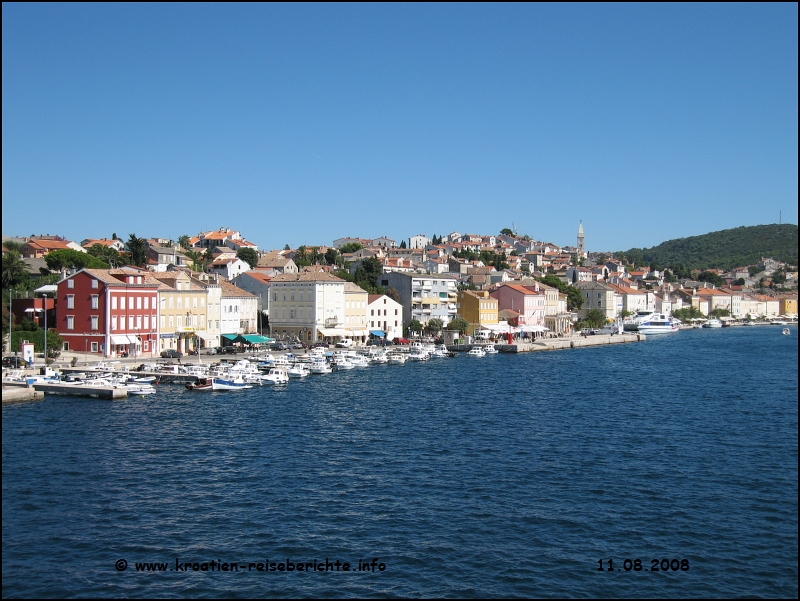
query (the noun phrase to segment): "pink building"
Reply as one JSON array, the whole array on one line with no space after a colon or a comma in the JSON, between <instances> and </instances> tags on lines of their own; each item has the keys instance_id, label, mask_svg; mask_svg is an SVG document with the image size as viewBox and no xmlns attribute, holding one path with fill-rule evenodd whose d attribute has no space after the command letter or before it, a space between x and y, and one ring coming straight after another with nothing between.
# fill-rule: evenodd
<instances>
[{"instance_id":1,"label":"pink building","mask_svg":"<svg viewBox=\"0 0 800 601\"><path fill-rule=\"evenodd\" d=\"M505 284L491 292L490 296L498 300L498 310L511 310L520 314L518 321L519 326L545 325L545 294L537 285L531 286L524 286L516 284Z\"/></svg>"}]
</instances>

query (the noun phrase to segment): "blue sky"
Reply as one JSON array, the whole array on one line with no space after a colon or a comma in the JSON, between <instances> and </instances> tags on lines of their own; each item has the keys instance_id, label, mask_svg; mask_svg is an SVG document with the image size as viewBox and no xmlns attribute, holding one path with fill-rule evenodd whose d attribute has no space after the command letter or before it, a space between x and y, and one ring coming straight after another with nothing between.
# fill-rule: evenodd
<instances>
[{"instance_id":1,"label":"blue sky","mask_svg":"<svg viewBox=\"0 0 800 601\"><path fill-rule=\"evenodd\" d=\"M798 24L796 4L708 5L35 5L3 3L3 234L58 233L72 239L129 235L173 237L229 225L263 248L329 243L342 236L406 238L414 234L495 233L515 222L519 232L560 244L574 244L579 220L583 220L588 250L621 250L742 225L797 221L798 187Z\"/></svg>"}]
</instances>

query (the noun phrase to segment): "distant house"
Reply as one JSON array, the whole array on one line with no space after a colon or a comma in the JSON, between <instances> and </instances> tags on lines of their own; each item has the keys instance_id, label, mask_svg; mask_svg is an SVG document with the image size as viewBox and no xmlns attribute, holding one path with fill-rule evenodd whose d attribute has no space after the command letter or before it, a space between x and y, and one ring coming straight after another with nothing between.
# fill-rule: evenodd
<instances>
[{"instance_id":1,"label":"distant house","mask_svg":"<svg viewBox=\"0 0 800 601\"><path fill-rule=\"evenodd\" d=\"M70 249L85 253L86 249L74 242L61 239L47 239L29 238L22 246L20 250L20 256L24 258L42 258L50 252Z\"/></svg>"},{"instance_id":2,"label":"distant house","mask_svg":"<svg viewBox=\"0 0 800 601\"><path fill-rule=\"evenodd\" d=\"M274 270L275 274L294 274L298 273L298 268L295 262L291 259L280 254L280 251L272 251L259 257L259 260L256 268L261 270L268 269Z\"/></svg>"},{"instance_id":3,"label":"distant house","mask_svg":"<svg viewBox=\"0 0 800 601\"><path fill-rule=\"evenodd\" d=\"M221 276L228 280L231 280L240 274L250 270L250 267L248 263L238 258L225 258L216 260L209 264L206 270L209 273L216 274Z\"/></svg>"},{"instance_id":4,"label":"distant house","mask_svg":"<svg viewBox=\"0 0 800 601\"><path fill-rule=\"evenodd\" d=\"M87 250L97 244L108 248L112 248L120 252L125 251L125 245L123 241L118 239L110 239L103 238L99 239L86 239L81 242L81 247Z\"/></svg>"}]
</instances>

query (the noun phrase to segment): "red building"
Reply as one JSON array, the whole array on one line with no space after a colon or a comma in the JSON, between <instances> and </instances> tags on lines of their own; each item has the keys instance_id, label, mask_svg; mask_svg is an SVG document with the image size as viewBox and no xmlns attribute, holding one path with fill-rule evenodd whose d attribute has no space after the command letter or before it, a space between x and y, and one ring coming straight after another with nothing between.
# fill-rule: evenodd
<instances>
[{"instance_id":1,"label":"red building","mask_svg":"<svg viewBox=\"0 0 800 601\"><path fill-rule=\"evenodd\" d=\"M151 355L157 350L158 330L158 291L161 284L145 271L131 267L117 269L83 269L58 283L58 292L56 328L65 341L65 350L96 353L109 357L124 355Z\"/></svg>"}]
</instances>

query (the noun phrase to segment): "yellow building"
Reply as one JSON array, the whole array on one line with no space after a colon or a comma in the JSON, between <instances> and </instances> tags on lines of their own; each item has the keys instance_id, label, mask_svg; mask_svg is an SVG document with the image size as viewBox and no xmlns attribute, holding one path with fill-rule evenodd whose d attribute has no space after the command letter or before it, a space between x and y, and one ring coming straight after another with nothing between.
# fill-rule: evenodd
<instances>
[{"instance_id":1,"label":"yellow building","mask_svg":"<svg viewBox=\"0 0 800 601\"><path fill-rule=\"evenodd\" d=\"M162 284L159 289L159 320L160 350L174 349L185 353L190 349L197 349L197 336L205 335L207 315L207 290L182 271L155 273L155 278Z\"/></svg>"},{"instance_id":2,"label":"yellow building","mask_svg":"<svg viewBox=\"0 0 800 601\"><path fill-rule=\"evenodd\" d=\"M351 282L346 282L344 286L344 297L345 301L344 322L343 327L347 332L346 337L352 338L354 342L359 342L363 344L366 341L369 334L367 326L367 318L368 292Z\"/></svg>"},{"instance_id":3,"label":"yellow building","mask_svg":"<svg viewBox=\"0 0 800 601\"><path fill-rule=\"evenodd\" d=\"M463 290L458 292L458 314L470 324L466 334L473 335L477 331L488 325L498 325L498 301L490 296L488 291L481 291Z\"/></svg>"},{"instance_id":4,"label":"yellow building","mask_svg":"<svg viewBox=\"0 0 800 601\"><path fill-rule=\"evenodd\" d=\"M780 306L780 315L798 315L798 297L794 295L779 296Z\"/></svg>"}]
</instances>

